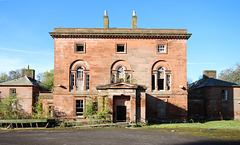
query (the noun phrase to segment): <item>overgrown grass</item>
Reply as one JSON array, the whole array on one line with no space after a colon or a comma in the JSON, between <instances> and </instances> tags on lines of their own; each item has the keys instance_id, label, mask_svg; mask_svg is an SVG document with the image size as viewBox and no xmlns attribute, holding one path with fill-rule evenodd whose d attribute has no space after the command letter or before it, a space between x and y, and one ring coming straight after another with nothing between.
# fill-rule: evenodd
<instances>
[{"instance_id":1,"label":"overgrown grass","mask_svg":"<svg viewBox=\"0 0 240 145\"><path fill-rule=\"evenodd\" d=\"M211 129L227 129L240 130L240 121L227 121L223 120L225 121L213 121L202 123L176 123L164 124L150 125L145 127L152 128L177 128L181 127L186 128L194 128Z\"/></svg>"},{"instance_id":2,"label":"overgrown grass","mask_svg":"<svg viewBox=\"0 0 240 145\"><path fill-rule=\"evenodd\" d=\"M162 124L145 126L144 128L156 128L163 129L166 131L176 132L180 132L185 134L189 134L199 136L204 136L221 139L236 140L240 140L240 121L209 121L211 122L199 123L180 123Z\"/></svg>"},{"instance_id":3,"label":"overgrown grass","mask_svg":"<svg viewBox=\"0 0 240 145\"><path fill-rule=\"evenodd\" d=\"M213 129L211 130L218 129L227 129L236 130L240 130L240 121L234 121L230 120L232 121L213 121L202 123L176 123L164 124L160 124L147 126L145 127L152 128L194 128L209 129Z\"/></svg>"}]
</instances>

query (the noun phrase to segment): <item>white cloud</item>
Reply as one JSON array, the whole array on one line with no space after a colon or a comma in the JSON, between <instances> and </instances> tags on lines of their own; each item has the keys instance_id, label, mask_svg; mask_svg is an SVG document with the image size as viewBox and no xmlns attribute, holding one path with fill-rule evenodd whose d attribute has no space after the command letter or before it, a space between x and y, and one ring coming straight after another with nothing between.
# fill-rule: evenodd
<instances>
[{"instance_id":1,"label":"white cloud","mask_svg":"<svg viewBox=\"0 0 240 145\"><path fill-rule=\"evenodd\" d=\"M187 64L192 65L212 65L216 63L210 63L212 62L208 63L203 63L191 62L187 62Z\"/></svg>"},{"instance_id":2,"label":"white cloud","mask_svg":"<svg viewBox=\"0 0 240 145\"><path fill-rule=\"evenodd\" d=\"M0 48L0 50L10 51L17 52L25 53L38 54L46 54L50 55L53 53L41 52L29 51L14 49L4 48Z\"/></svg>"}]
</instances>

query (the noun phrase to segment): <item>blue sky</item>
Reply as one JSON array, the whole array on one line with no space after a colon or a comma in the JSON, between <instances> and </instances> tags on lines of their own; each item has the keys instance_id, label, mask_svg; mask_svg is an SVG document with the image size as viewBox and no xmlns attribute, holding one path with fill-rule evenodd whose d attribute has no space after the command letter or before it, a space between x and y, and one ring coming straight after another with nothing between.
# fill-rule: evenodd
<instances>
[{"instance_id":1,"label":"blue sky","mask_svg":"<svg viewBox=\"0 0 240 145\"><path fill-rule=\"evenodd\" d=\"M202 75L203 70L217 70L218 73L224 69L234 66L239 60L240 48L239 50L240 34L240 0L162 0L150 0L146 1L136 0L120 0L122 1L106 0L96 1L90 0L85 1L69 0L0 0L0 72L6 72L27 67L27 65L35 69L37 74L54 68L54 42L48 32L53 32L55 27L90 28L103 28L103 20L104 10L108 11L110 27L127 28L131 28L131 23L132 11L135 10L138 17L138 28L145 28L174 29L188 29L188 33L192 33L192 37L188 41L187 52L188 72L188 79L195 81Z\"/></svg>"}]
</instances>

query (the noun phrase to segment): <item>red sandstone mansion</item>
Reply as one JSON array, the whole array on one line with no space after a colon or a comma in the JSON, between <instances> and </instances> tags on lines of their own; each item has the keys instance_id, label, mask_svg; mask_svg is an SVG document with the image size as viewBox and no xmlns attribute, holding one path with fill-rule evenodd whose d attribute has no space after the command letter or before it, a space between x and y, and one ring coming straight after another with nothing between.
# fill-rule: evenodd
<instances>
[{"instance_id":1,"label":"red sandstone mansion","mask_svg":"<svg viewBox=\"0 0 240 145\"><path fill-rule=\"evenodd\" d=\"M105 11L104 20L104 28L56 28L50 34L54 40L54 86L53 103L56 110L72 117L76 116L83 119L84 105L87 96L100 97L106 98L109 102L108 106L112 113L112 117L113 121L121 121L134 122L138 120L145 122L146 120L161 121L177 120L182 121L187 119L187 56L187 41L191 34L187 33L187 29L147 29L137 28L137 17L134 11L132 18L132 28L109 28L109 22L107 13ZM98 103L98 110L104 104Z\"/></svg>"}]
</instances>

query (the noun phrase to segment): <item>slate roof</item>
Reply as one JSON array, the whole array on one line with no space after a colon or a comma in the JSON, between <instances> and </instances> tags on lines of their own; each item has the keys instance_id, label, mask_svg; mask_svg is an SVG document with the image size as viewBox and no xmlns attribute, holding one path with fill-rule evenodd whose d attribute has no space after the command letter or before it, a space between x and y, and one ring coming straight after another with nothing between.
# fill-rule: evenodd
<instances>
[{"instance_id":1,"label":"slate roof","mask_svg":"<svg viewBox=\"0 0 240 145\"><path fill-rule=\"evenodd\" d=\"M236 86L240 86L238 85L237 84L225 81L213 78L208 78L206 79L201 79L191 84L190 89L189 87L189 91L200 88L205 87L223 87Z\"/></svg>"},{"instance_id":2,"label":"slate roof","mask_svg":"<svg viewBox=\"0 0 240 145\"><path fill-rule=\"evenodd\" d=\"M40 87L39 82L34 79L31 78L26 76L23 76L23 77L16 79L1 83L0 82L0 86L31 86Z\"/></svg>"}]
</instances>

